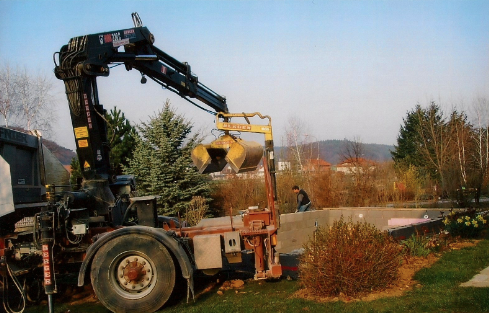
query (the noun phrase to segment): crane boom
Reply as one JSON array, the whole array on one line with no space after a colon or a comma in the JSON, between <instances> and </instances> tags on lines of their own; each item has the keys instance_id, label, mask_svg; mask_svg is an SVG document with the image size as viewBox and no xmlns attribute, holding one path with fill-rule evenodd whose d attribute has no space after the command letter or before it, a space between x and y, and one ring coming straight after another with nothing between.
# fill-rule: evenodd
<instances>
[{"instance_id":1,"label":"crane boom","mask_svg":"<svg viewBox=\"0 0 489 313\"><path fill-rule=\"evenodd\" d=\"M100 76L104 77L110 74L109 64L124 64L127 70L137 69L143 76L141 82L145 82L146 76L173 92L208 112L221 112L228 113L226 99L199 82L198 77L191 72L191 68L188 63L179 61L153 45L155 36L145 27L137 27L76 37L73 38L57 52L58 56L58 63L55 62L55 73L57 78L64 81L66 92L70 107L71 118L77 145L77 151L84 178L87 179L110 178L109 150L106 133L106 125L103 108L99 102L96 79ZM214 111L206 110L191 99L197 99Z\"/></svg>"}]
</instances>

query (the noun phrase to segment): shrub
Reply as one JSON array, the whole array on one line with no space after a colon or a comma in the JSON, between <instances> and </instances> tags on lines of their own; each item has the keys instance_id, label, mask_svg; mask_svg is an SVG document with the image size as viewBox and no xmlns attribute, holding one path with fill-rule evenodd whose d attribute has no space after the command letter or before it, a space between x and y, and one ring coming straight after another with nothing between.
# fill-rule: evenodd
<instances>
[{"instance_id":1,"label":"shrub","mask_svg":"<svg viewBox=\"0 0 489 313\"><path fill-rule=\"evenodd\" d=\"M211 206L218 209L213 211L214 215L223 216L228 216L232 210L232 214L236 214L241 210L245 210L250 206L255 206L257 205L263 208L267 206L267 201L264 182L263 178L248 178L236 175L235 175L225 180L217 181L213 181L212 188L211 198L213 199Z\"/></svg>"},{"instance_id":2,"label":"shrub","mask_svg":"<svg viewBox=\"0 0 489 313\"><path fill-rule=\"evenodd\" d=\"M188 226L194 226L198 224L205 216L207 212L208 208L207 202L204 197L196 196L194 197L193 197L189 204L187 208L186 207L185 219L188 224Z\"/></svg>"},{"instance_id":3,"label":"shrub","mask_svg":"<svg viewBox=\"0 0 489 313\"><path fill-rule=\"evenodd\" d=\"M407 255L413 256L424 257L428 256L431 252L432 242L429 237L417 234L413 234L410 238L400 241L403 246Z\"/></svg>"},{"instance_id":4,"label":"shrub","mask_svg":"<svg viewBox=\"0 0 489 313\"><path fill-rule=\"evenodd\" d=\"M346 222L342 218L338 221L334 222L330 229L318 229L314 237L309 240L304 247L304 253L301 257L299 269L302 286L306 288L318 296L337 296L342 293L351 297L366 292L385 289L396 280L403 256L402 249L387 232L381 232L371 225L366 223L352 223L352 221Z\"/></svg>"},{"instance_id":5,"label":"shrub","mask_svg":"<svg viewBox=\"0 0 489 313\"><path fill-rule=\"evenodd\" d=\"M487 221L483 215L473 215L475 216L467 215L463 215L455 214L452 211L449 216L445 217L443 222L445 225L445 230L449 232L453 236L459 236L463 238L474 238L479 237L482 230L487 227Z\"/></svg>"}]
</instances>

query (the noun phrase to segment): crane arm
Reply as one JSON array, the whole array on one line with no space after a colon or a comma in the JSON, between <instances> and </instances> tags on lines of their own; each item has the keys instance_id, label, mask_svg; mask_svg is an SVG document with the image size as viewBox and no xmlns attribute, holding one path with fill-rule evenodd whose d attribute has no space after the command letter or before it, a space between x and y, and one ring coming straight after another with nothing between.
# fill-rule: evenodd
<instances>
[{"instance_id":1,"label":"crane arm","mask_svg":"<svg viewBox=\"0 0 489 313\"><path fill-rule=\"evenodd\" d=\"M124 64L127 70L137 69L142 75L141 83L145 82L147 76L169 90L174 92L195 105L211 113L228 112L226 99L199 82L198 77L192 73L190 65L185 62L181 62L154 46L154 35L139 23L135 23L137 27L76 37L73 38L57 52L58 60L54 57L55 67L54 71L57 78L63 80L69 104L74 133L77 144L77 152L84 179L108 179L110 175L109 150L106 131L107 126L104 116L105 111L99 102L96 78L110 76L110 64ZM206 110L192 100L196 99L213 110Z\"/></svg>"}]
</instances>

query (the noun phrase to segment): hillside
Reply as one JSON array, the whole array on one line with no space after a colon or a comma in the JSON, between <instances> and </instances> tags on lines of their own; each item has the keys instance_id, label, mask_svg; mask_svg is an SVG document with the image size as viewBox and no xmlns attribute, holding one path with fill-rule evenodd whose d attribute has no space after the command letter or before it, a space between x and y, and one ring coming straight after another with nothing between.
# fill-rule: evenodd
<instances>
[{"instance_id":1,"label":"hillside","mask_svg":"<svg viewBox=\"0 0 489 313\"><path fill-rule=\"evenodd\" d=\"M44 139L42 141L44 146L46 146L58 159L63 165L70 165L71 163L72 158L76 157L76 153L75 152L71 150L58 145L58 144L50 140Z\"/></svg>"},{"instance_id":2,"label":"hillside","mask_svg":"<svg viewBox=\"0 0 489 313\"><path fill-rule=\"evenodd\" d=\"M312 158L314 159L318 157L317 151L319 145L319 157L324 160L334 165L342 161L342 157L347 141L343 140L326 140L312 143L304 148L305 153L307 158ZM391 160L391 156L390 152L395 148L391 145L375 144L363 144L364 153L362 157L379 162ZM285 158L286 147L276 147L276 153L279 157L281 159Z\"/></svg>"},{"instance_id":3,"label":"hillside","mask_svg":"<svg viewBox=\"0 0 489 313\"><path fill-rule=\"evenodd\" d=\"M347 143L347 140L323 140L325 141L314 142L307 145L304 149L306 158L310 158L314 159L318 157L318 146L319 148L319 158L320 158L334 165L342 161L343 152ZM364 152L362 156L364 158L379 162L391 160L391 156L390 152L395 148L391 145L375 144L362 144ZM72 158L76 157L76 153L69 149L63 147L52 141L47 139L43 139L43 143L60 161L64 165L70 165ZM275 146L275 154L279 157L276 159L286 159L286 147ZM12 127L12 128L22 132L28 132L18 127Z\"/></svg>"}]
</instances>

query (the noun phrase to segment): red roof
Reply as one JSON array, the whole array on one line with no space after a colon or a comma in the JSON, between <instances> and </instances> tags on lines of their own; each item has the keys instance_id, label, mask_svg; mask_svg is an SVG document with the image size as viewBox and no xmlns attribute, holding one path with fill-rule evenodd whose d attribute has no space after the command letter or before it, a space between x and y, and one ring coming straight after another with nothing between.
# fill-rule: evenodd
<instances>
[{"instance_id":1,"label":"red roof","mask_svg":"<svg viewBox=\"0 0 489 313\"><path fill-rule=\"evenodd\" d=\"M374 161L365 159L360 157L358 158L349 158L338 164L337 166L346 167L352 166L356 166L361 165L359 166L370 165L370 166L374 165Z\"/></svg>"},{"instance_id":2,"label":"red roof","mask_svg":"<svg viewBox=\"0 0 489 313\"><path fill-rule=\"evenodd\" d=\"M71 171L72 173L71 165L63 165L66 170L71 174Z\"/></svg>"},{"instance_id":3,"label":"red roof","mask_svg":"<svg viewBox=\"0 0 489 313\"><path fill-rule=\"evenodd\" d=\"M332 165L328 162L324 160L320 159L306 159L304 163L303 170L310 171L319 170L328 170L331 166Z\"/></svg>"}]
</instances>

